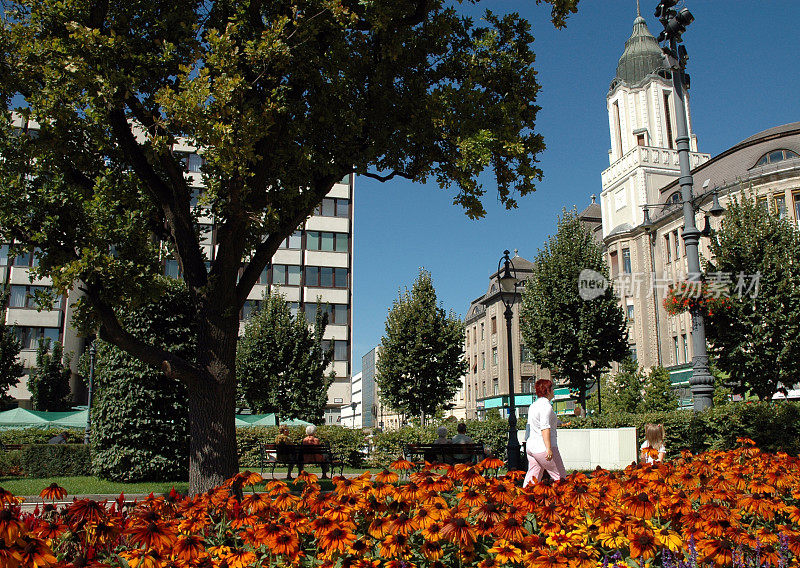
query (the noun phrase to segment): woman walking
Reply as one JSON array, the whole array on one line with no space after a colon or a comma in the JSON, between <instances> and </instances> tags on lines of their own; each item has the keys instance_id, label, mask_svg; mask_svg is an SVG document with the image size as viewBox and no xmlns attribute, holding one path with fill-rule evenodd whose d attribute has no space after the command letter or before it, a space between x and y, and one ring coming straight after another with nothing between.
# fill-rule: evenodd
<instances>
[{"instance_id":1,"label":"woman walking","mask_svg":"<svg viewBox=\"0 0 800 568\"><path fill-rule=\"evenodd\" d=\"M557 444L557 418L552 408L551 401L554 397L553 382L548 379L538 379L535 384L536 400L530 405L528 415L528 423L530 427L530 434L526 443L526 452L528 459L529 467L523 483L524 488L535 478L540 481L545 470L554 481L566 478L566 471Z\"/></svg>"}]
</instances>

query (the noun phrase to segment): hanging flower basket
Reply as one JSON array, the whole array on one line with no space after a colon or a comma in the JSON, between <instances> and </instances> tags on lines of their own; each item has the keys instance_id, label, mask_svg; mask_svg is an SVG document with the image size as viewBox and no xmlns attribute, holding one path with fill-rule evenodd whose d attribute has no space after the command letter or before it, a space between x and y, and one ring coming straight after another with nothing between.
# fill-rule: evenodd
<instances>
[{"instance_id":1,"label":"hanging flower basket","mask_svg":"<svg viewBox=\"0 0 800 568\"><path fill-rule=\"evenodd\" d=\"M712 316L716 312L730 308L731 300L729 296L718 289L712 290L707 282L685 281L679 283L670 289L663 301L664 309L671 315L678 315L696 308L702 311L704 315Z\"/></svg>"}]
</instances>

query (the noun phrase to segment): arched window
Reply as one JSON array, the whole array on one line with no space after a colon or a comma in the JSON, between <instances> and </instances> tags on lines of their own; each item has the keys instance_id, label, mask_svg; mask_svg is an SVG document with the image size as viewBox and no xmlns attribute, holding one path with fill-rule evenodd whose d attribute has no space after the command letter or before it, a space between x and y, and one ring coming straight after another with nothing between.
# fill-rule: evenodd
<instances>
[{"instance_id":1,"label":"arched window","mask_svg":"<svg viewBox=\"0 0 800 568\"><path fill-rule=\"evenodd\" d=\"M796 152L786 149L777 149L769 152L765 154L757 161L756 166L761 166L786 160L800 157Z\"/></svg>"},{"instance_id":2,"label":"arched window","mask_svg":"<svg viewBox=\"0 0 800 568\"><path fill-rule=\"evenodd\" d=\"M677 192L677 191L670 195L668 202L670 204L677 204L681 202L681 197L680 192Z\"/></svg>"}]
</instances>

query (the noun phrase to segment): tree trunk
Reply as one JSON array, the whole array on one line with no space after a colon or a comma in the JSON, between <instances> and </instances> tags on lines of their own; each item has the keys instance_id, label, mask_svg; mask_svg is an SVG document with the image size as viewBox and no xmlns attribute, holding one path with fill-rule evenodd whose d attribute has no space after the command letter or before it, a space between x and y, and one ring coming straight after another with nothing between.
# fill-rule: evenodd
<instances>
[{"instance_id":1,"label":"tree trunk","mask_svg":"<svg viewBox=\"0 0 800 568\"><path fill-rule=\"evenodd\" d=\"M201 386L189 390L190 436L189 492L193 495L204 492L211 488L219 485L238 472L238 459L235 424L235 398L236 388L235 381L226 381L222 383L215 381L201 381Z\"/></svg>"},{"instance_id":2,"label":"tree trunk","mask_svg":"<svg viewBox=\"0 0 800 568\"><path fill-rule=\"evenodd\" d=\"M202 322L198 340L198 352L200 365L207 370L206 376L196 381L196 385L189 389L190 446L189 491L192 496L221 484L238 472L238 456L235 425L236 397L237 388L235 370L235 357L238 334L238 317L216 325L210 321Z\"/></svg>"}]
</instances>

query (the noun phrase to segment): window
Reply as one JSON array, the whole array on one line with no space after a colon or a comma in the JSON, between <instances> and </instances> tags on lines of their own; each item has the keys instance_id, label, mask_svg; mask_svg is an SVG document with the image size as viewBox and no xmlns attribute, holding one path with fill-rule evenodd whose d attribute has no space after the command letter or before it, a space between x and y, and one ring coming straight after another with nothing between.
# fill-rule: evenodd
<instances>
[{"instance_id":1,"label":"window","mask_svg":"<svg viewBox=\"0 0 800 568\"><path fill-rule=\"evenodd\" d=\"M13 262L13 266L23 267L27 267L31 265L31 256L30 252L25 252L16 256Z\"/></svg>"},{"instance_id":2,"label":"window","mask_svg":"<svg viewBox=\"0 0 800 568\"><path fill-rule=\"evenodd\" d=\"M781 149L779 150L775 150L763 155L757 162L755 166L760 166L800 157L796 152L786 149Z\"/></svg>"},{"instance_id":3,"label":"window","mask_svg":"<svg viewBox=\"0 0 800 568\"><path fill-rule=\"evenodd\" d=\"M35 296L38 291L49 295L50 288L46 286L28 286L12 285L9 300L9 307L14 308L20 308L39 309ZM61 295L53 297L53 310L61 309Z\"/></svg>"},{"instance_id":4,"label":"window","mask_svg":"<svg viewBox=\"0 0 800 568\"><path fill-rule=\"evenodd\" d=\"M493 335L497 333L497 319L494 315L491 319L491 332Z\"/></svg>"},{"instance_id":5,"label":"window","mask_svg":"<svg viewBox=\"0 0 800 568\"><path fill-rule=\"evenodd\" d=\"M328 323L342 325L349 323L348 304L332 304L322 303L323 311L328 313ZM313 302L304 302L304 310L305 316L308 322L314 322L316 317L317 303Z\"/></svg>"},{"instance_id":6,"label":"window","mask_svg":"<svg viewBox=\"0 0 800 568\"><path fill-rule=\"evenodd\" d=\"M481 334L481 338L482 342L485 338L485 327L483 321L480 325ZM800 218L799 216L798 218Z\"/></svg>"},{"instance_id":7,"label":"window","mask_svg":"<svg viewBox=\"0 0 800 568\"><path fill-rule=\"evenodd\" d=\"M666 125L666 132L668 148L670 149L674 149L674 144L673 140L672 127L670 115L670 92L663 92L664 108L664 113Z\"/></svg>"},{"instance_id":8,"label":"window","mask_svg":"<svg viewBox=\"0 0 800 568\"><path fill-rule=\"evenodd\" d=\"M470 331L468 330L467 329L466 334L465 343L467 347L470 345Z\"/></svg>"},{"instance_id":9,"label":"window","mask_svg":"<svg viewBox=\"0 0 800 568\"><path fill-rule=\"evenodd\" d=\"M532 352L524 343L520 342L520 362L525 363L533 362Z\"/></svg>"},{"instance_id":10,"label":"window","mask_svg":"<svg viewBox=\"0 0 800 568\"><path fill-rule=\"evenodd\" d=\"M326 198L317 207L314 212L315 215L330 217L348 218L349 214L350 200L341 198Z\"/></svg>"},{"instance_id":11,"label":"window","mask_svg":"<svg viewBox=\"0 0 800 568\"><path fill-rule=\"evenodd\" d=\"M8 257L9 249L9 245L2 245L0 248L0 266L7 266L9 261Z\"/></svg>"},{"instance_id":12,"label":"window","mask_svg":"<svg viewBox=\"0 0 800 568\"><path fill-rule=\"evenodd\" d=\"M481 353L481 357L482 367L481 365L482 370L485 370L486 368L486 361L485 352L483 352Z\"/></svg>"},{"instance_id":13,"label":"window","mask_svg":"<svg viewBox=\"0 0 800 568\"><path fill-rule=\"evenodd\" d=\"M682 334L683 355L684 361L685 362L689 362L689 356L688 339L686 334Z\"/></svg>"},{"instance_id":14,"label":"window","mask_svg":"<svg viewBox=\"0 0 800 568\"><path fill-rule=\"evenodd\" d=\"M493 382L493 393L494 395L498 395L499 393L499 383L498 379L494 379Z\"/></svg>"},{"instance_id":15,"label":"window","mask_svg":"<svg viewBox=\"0 0 800 568\"><path fill-rule=\"evenodd\" d=\"M60 328L21 326L14 328L22 350L35 350L39 347L39 342L45 339L50 339L51 345L60 339Z\"/></svg>"},{"instance_id":16,"label":"window","mask_svg":"<svg viewBox=\"0 0 800 568\"><path fill-rule=\"evenodd\" d=\"M622 249L622 254L623 272L629 275L632 271L630 252L629 248Z\"/></svg>"},{"instance_id":17,"label":"window","mask_svg":"<svg viewBox=\"0 0 800 568\"><path fill-rule=\"evenodd\" d=\"M323 340L322 345L324 350L329 349L331 342L333 342L334 352L334 361L349 361L348 342L347 340Z\"/></svg>"},{"instance_id":18,"label":"window","mask_svg":"<svg viewBox=\"0 0 800 568\"><path fill-rule=\"evenodd\" d=\"M617 158L621 157L622 153L622 142L621 125L621 121L619 105L616 100L613 104L613 116L615 128L615 142L617 153Z\"/></svg>"},{"instance_id":19,"label":"window","mask_svg":"<svg viewBox=\"0 0 800 568\"><path fill-rule=\"evenodd\" d=\"M349 237L347 233L340 233L313 231L306 231L306 250L348 252L348 243Z\"/></svg>"},{"instance_id":20,"label":"window","mask_svg":"<svg viewBox=\"0 0 800 568\"><path fill-rule=\"evenodd\" d=\"M674 338L673 336L674 350L674 358L675 364L679 364L679 347L678 338L676 335Z\"/></svg>"},{"instance_id":21,"label":"window","mask_svg":"<svg viewBox=\"0 0 800 568\"><path fill-rule=\"evenodd\" d=\"M482 396L485 397L486 395L486 382L484 381L482 381Z\"/></svg>"},{"instance_id":22,"label":"window","mask_svg":"<svg viewBox=\"0 0 800 568\"><path fill-rule=\"evenodd\" d=\"M521 382L521 393L533 393L535 390L534 386L535 382L533 377L522 377Z\"/></svg>"},{"instance_id":23,"label":"window","mask_svg":"<svg viewBox=\"0 0 800 568\"><path fill-rule=\"evenodd\" d=\"M674 255L676 259L680 258L681 254L680 253L680 241L679 237L678 230L674 230L673 233Z\"/></svg>"},{"instance_id":24,"label":"window","mask_svg":"<svg viewBox=\"0 0 800 568\"><path fill-rule=\"evenodd\" d=\"M299 230L294 232L281 243L280 248L287 249L298 249L302 248L302 234Z\"/></svg>"},{"instance_id":25,"label":"window","mask_svg":"<svg viewBox=\"0 0 800 568\"><path fill-rule=\"evenodd\" d=\"M793 194L794 207L795 215L795 221L800 225L800 192Z\"/></svg>"},{"instance_id":26,"label":"window","mask_svg":"<svg viewBox=\"0 0 800 568\"><path fill-rule=\"evenodd\" d=\"M498 363L498 350L495 346L492 350L492 365L497 367Z\"/></svg>"},{"instance_id":27,"label":"window","mask_svg":"<svg viewBox=\"0 0 800 568\"><path fill-rule=\"evenodd\" d=\"M645 146L645 138L644 134L638 134L636 135L637 145L640 146Z\"/></svg>"},{"instance_id":28,"label":"window","mask_svg":"<svg viewBox=\"0 0 800 568\"><path fill-rule=\"evenodd\" d=\"M618 255L617 251L612 251L609 255L609 263L611 271L612 278L616 277L618 273Z\"/></svg>"},{"instance_id":29,"label":"window","mask_svg":"<svg viewBox=\"0 0 800 568\"><path fill-rule=\"evenodd\" d=\"M780 218L785 218L787 214L785 195L782 194L774 196L774 200L775 210L777 214Z\"/></svg>"},{"instance_id":30,"label":"window","mask_svg":"<svg viewBox=\"0 0 800 568\"><path fill-rule=\"evenodd\" d=\"M761 207L766 210L768 209L768 202L766 197L762 196L761 197L757 197L756 202L757 206Z\"/></svg>"},{"instance_id":31,"label":"window","mask_svg":"<svg viewBox=\"0 0 800 568\"><path fill-rule=\"evenodd\" d=\"M294 265L283 265L277 264L272 266L272 284L276 285L299 286L301 278L301 267Z\"/></svg>"},{"instance_id":32,"label":"window","mask_svg":"<svg viewBox=\"0 0 800 568\"><path fill-rule=\"evenodd\" d=\"M185 172L200 172L204 161L200 154L181 151L176 151L172 153Z\"/></svg>"},{"instance_id":33,"label":"window","mask_svg":"<svg viewBox=\"0 0 800 568\"><path fill-rule=\"evenodd\" d=\"M169 259L165 261L165 265L164 274L169 277L177 279L181 278L181 274L177 260Z\"/></svg>"},{"instance_id":34,"label":"window","mask_svg":"<svg viewBox=\"0 0 800 568\"><path fill-rule=\"evenodd\" d=\"M664 247L667 264L672 261L672 246L670 242L670 233L664 234Z\"/></svg>"},{"instance_id":35,"label":"window","mask_svg":"<svg viewBox=\"0 0 800 568\"><path fill-rule=\"evenodd\" d=\"M257 311L260 306L261 302L260 300L246 300L243 306L242 310L241 319L246 320L250 318L253 314L253 313Z\"/></svg>"},{"instance_id":36,"label":"window","mask_svg":"<svg viewBox=\"0 0 800 568\"><path fill-rule=\"evenodd\" d=\"M630 304L629 303L626 307L626 313L628 321L633 322L634 320L634 305Z\"/></svg>"},{"instance_id":37,"label":"window","mask_svg":"<svg viewBox=\"0 0 800 568\"><path fill-rule=\"evenodd\" d=\"M630 357L633 362L634 360L634 362L638 360L637 350L635 346L629 348Z\"/></svg>"},{"instance_id":38,"label":"window","mask_svg":"<svg viewBox=\"0 0 800 568\"><path fill-rule=\"evenodd\" d=\"M262 271L259 276L256 283L261 285L265 285L269 283L269 271L270 265L268 264Z\"/></svg>"},{"instance_id":39,"label":"window","mask_svg":"<svg viewBox=\"0 0 800 568\"><path fill-rule=\"evenodd\" d=\"M336 288L346 288L348 279L348 269L344 268L320 267L308 266L305 270L305 286Z\"/></svg>"}]
</instances>

